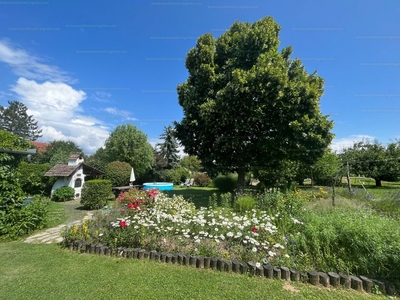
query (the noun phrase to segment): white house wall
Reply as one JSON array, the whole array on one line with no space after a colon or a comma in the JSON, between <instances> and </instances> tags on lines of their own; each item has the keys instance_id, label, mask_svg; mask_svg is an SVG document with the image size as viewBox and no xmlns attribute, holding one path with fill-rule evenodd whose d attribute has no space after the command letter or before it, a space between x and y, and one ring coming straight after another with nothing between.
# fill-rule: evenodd
<instances>
[{"instance_id":1,"label":"white house wall","mask_svg":"<svg viewBox=\"0 0 400 300\"><path fill-rule=\"evenodd\" d=\"M52 196L54 191L59 188L61 187L68 186L74 188L75 192L75 198L79 198L81 197L82 187L84 183L84 179L85 175L83 174L83 170L82 165L78 170L77 169L73 175L69 177L58 178L56 182L53 185L51 192L51 196ZM73 187L75 186L75 180L80 178L82 180L81 185L81 186L77 188Z\"/></svg>"}]
</instances>

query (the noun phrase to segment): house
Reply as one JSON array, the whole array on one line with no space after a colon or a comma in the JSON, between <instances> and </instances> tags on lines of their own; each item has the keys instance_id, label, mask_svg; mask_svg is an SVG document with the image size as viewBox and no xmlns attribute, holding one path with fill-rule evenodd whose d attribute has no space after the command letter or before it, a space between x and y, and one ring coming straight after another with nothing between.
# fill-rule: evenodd
<instances>
[{"instance_id":1,"label":"house","mask_svg":"<svg viewBox=\"0 0 400 300\"><path fill-rule=\"evenodd\" d=\"M46 147L50 146L50 143L40 142L32 141L31 144L35 146L37 148L37 152L40 154L44 152L45 152L46 148Z\"/></svg>"},{"instance_id":2,"label":"house","mask_svg":"<svg viewBox=\"0 0 400 300\"><path fill-rule=\"evenodd\" d=\"M51 196L55 190L61 187L65 186L69 186L75 189L75 198L79 198L81 194L82 187L85 181L94 177L100 175L104 174L104 172L94 168L84 163L83 153L73 153L69 158L67 163L59 163L46 172L44 176L51 176L58 177L57 181L53 185L51 192Z\"/></svg>"}]
</instances>

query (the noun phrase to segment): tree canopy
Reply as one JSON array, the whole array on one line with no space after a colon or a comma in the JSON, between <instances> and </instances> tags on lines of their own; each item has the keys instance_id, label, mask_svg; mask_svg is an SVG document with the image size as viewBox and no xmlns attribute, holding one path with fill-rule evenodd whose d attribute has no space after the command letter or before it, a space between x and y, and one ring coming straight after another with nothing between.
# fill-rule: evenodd
<instances>
[{"instance_id":1,"label":"tree canopy","mask_svg":"<svg viewBox=\"0 0 400 300\"><path fill-rule=\"evenodd\" d=\"M202 35L198 40L195 47L188 52L186 59L186 67L189 73L188 79L177 87L179 104L183 107L184 118L175 124L178 138L188 154L197 156L208 171L238 171L238 188L243 189L245 172L253 166L265 168L283 159L287 160L312 162L321 157L333 138L332 130L333 122L328 120L328 116L323 116L320 111L319 100L323 93L323 79L314 73L309 75L299 59L290 60L292 48L287 47L278 52L280 26L269 16L252 24L235 22L229 30L216 39L210 34Z\"/></svg>"},{"instance_id":2,"label":"tree canopy","mask_svg":"<svg viewBox=\"0 0 400 300\"><path fill-rule=\"evenodd\" d=\"M135 126L131 124L125 124L117 126L106 141L105 144L105 151L110 162L115 161L119 161L129 163L134 169L136 176L139 176L151 168L154 162L153 148L152 147L147 140L147 136Z\"/></svg>"},{"instance_id":3,"label":"tree canopy","mask_svg":"<svg viewBox=\"0 0 400 300\"><path fill-rule=\"evenodd\" d=\"M372 178L375 180L376 186L382 186L382 181L397 181L400 176L400 142L392 142L386 147L384 146L375 139L372 143L368 139L354 143L352 147L345 149L341 155L343 162L345 163L349 162L350 173Z\"/></svg>"},{"instance_id":4,"label":"tree canopy","mask_svg":"<svg viewBox=\"0 0 400 300\"><path fill-rule=\"evenodd\" d=\"M159 143L155 146L158 148L158 152L161 156L167 160L167 166L170 168L176 167L178 163L179 159L178 154L178 144L175 137L175 131L173 127L171 126L167 126L169 127L164 127L164 131L159 138L163 139L163 143Z\"/></svg>"},{"instance_id":5,"label":"tree canopy","mask_svg":"<svg viewBox=\"0 0 400 300\"><path fill-rule=\"evenodd\" d=\"M52 167L58 163L64 162L68 162L68 159L72 153L77 153L79 152L83 153L83 150L72 141L68 141L54 140L46 147L44 152L37 155L35 161L39 163L49 163Z\"/></svg>"},{"instance_id":6,"label":"tree canopy","mask_svg":"<svg viewBox=\"0 0 400 300\"><path fill-rule=\"evenodd\" d=\"M41 134L42 130L38 130L38 121L33 120L32 115L29 116L27 113L27 107L23 103L16 101L8 101L9 107L4 107L0 105L0 129L7 131L20 137L24 139L34 141L43 135Z\"/></svg>"}]
</instances>

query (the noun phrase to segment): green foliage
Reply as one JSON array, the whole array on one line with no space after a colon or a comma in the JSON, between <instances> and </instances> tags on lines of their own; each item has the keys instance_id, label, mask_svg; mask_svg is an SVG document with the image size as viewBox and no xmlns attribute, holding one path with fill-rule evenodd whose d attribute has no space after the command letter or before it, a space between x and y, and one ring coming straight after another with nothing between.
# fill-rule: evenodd
<instances>
[{"instance_id":1,"label":"green foliage","mask_svg":"<svg viewBox=\"0 0 400 300\"><path fill-rule=\"evenodd\" d=\"M197 41L196 46L189 51L186 58L186 65L189 75L186 81L178 86L178 100L183 109L184 117L179 123L175 123L178 138L188 154L198 156L208 173L229 171L238 173L238 189L243 189L245 172L252 168L267 169L273 163L285 159L310 163L321 157L333 138L332 132L333 122L321 114L319 101L323 93L324 80L315 73L309 74L299 59L290 60L292 48L287 47L278 52L280 26L269 16L252 24L236 22L224 33L215 39L211 34L202 35Z\"/></svg>"},{"instance_id":2,"label":"green foliage","mask_svg":"<svg viewBox=\"0 0 400 300\"><path fill-rule=\"evenodd\" d=\"M333 208L326 211L304 211L302 220L304 224L301 234L294 236L294 244L292 248L293 253L299 257L306 256L315 263L317 268L326 271L347 271L354 274L362 274L374 278L394 278L398 273L400 266L400 254L398 250L400 246L400 223L394 219L382 217L372 212L365 210L354 210Z\"/></svg>"},{"instance_id":3,"label":"green foliage","mask_svg":"<svg viewBox=\"0 0 400 300\"><path fill-rule=\"evenodd\" d=\"M155 160L152 147L147 140L147 136L135 126L131 124L126 124L117 126L106 141L105 144L105 150L110 162L115 161L120 161L128 163L134 168L136 176L139 176L151 168Z\"/></svg>"},{"instance_id":4,"label":"green foliage","mask_svg":"<svg viewBox=\"0 0 400 300\"><path fill-rule=\"evenodd\" d=\"M342 160L345 165L348 160L350 167L350 173L372 178L376 181L376 186L381 186L381 181L396 181L400 176L400 164L399 160L400 154L400 140L395 143L390 143L386 148L376 140L372 144L368 139L355 143L352 148L345 149L341 155Z\"/></svg>"},{"instance_id":5,"label":"green foliage","mask_svg":"<svg viewBox=\"0 0 400 300\"><path fill-rule=\"evenodd\" d=\"M85 182L82 189L81 202L85 209L93 210L94 209L98 209L104 207L107 203L107 201L114 198L112 191L112 185L111 181L107 180L90 180Z\"/></svg>"},{"instance_id":6,"label":"green foliage","mask_svg":"<svg viewBox=\"0 0 400 300\"><path fill-rule=\"evenodd\" d=\"M287 189L295 179L297 175L299 167L299 163L298 162L282 159L283 160L269 162L267 167L253 169L254 176L259 180L259 184L258 188L262 190L273 188L278 188Z\"/></svg>"},{"instance_id":7,"label":"green foliage","mask_svg":"<svg viewBox=\"0 0 400 300\"><path fill-rule=\"evenodd\" d=\"M179 164L180 166L185 168L194 173L198 172L202 169L201 160L199 159L195 156L185 156L180 160Z\"/></svg>"},{"instance_id":8,"label":"green foliage","mask_svg":"<svg viewBox=\"0 0 400 300\"><path fill-rule=\"evenodd\" d=\"M110 163L106 165L105 172L106 172L105 177L106 179L110 180L113 186L126 186L129 184L130 176L132 168L130 164L125 162L116 161Z\"/></svg>"},{"instance_id":9,"label":"green foliage","mask_svg":"<svg viewBox=\"0 0 400 300\"><path fill-rule=\"evenodd\" d=\"M19 164L18 169L20 176L21 187L25 193L30 194L28 195L43 194L50 195L51 190L52 186L57 179L54 177L46 177L42 176L50 169L50 164L39 164L29 163L22 161Z\"/></svg>"},{"instance_id":10,"label":"green foliage","mask_svg":"<svg viewBox=\"0 0 400 300\"><path fill-rule=\"evenodd\" d=\"M218 202L218 198L216 193L213 193L210 197L209 195L208 207L215 209L217 206Z\"/></svg>"},{"instance_id":11,"label":"green foliage","mask_svg":"<svg viewBox=\"0 0 400 300\"><path fill-rule=\"evenodd\" d=\"M233 192L237 186L237 181L238 179L237 174L233 174L231 173L227 175L219 175L215 178L213 179L213 183L216 188L218 188L221 193Z\"/></svg>"},{"instance_id":12,"label":"green foliage","mask_svg":"<svg viewBox=\"0 0 400 300\"><path fill-rule=\"evenodd\" d=\"M74 188L68 186L64 186L59 188L58 188L54 191L52 196L52 200L58 202L63 202L71 200L73 200L75 195L75 191Z\"/></svg>"},{"instance_id":13,"label":"green foliage","mask_svg":"<svg viewBox=\"0 0 400 300\"><path fill-rule=\"evenodd\" d=\"M226 208L230 208L232 207L232 203L233 195L229 192L220 195L221 199L221 207Z\"/></svg>"},{"instance_id":14,"label":"green foliage","mask_svg":"<svg viewBox=\"0 0 400 300\"><path fill-rule=\"evenodd\" d=\"M211 183L211 179L209 178L207 174L203 173L199 173L195 175L194 180L195 185L201 187L207 187Z\"/></svg>"},{"instance_id":15,"label":"green foliage","mask_svg":"<svg viewBox=\"0 0 400 300\"><path fill-rule=\"evenodd\" d=\"M46 226L48 219L48 210L49 202L48 198L42 197L38 195L34 197L34 201L24 206L19 208L15 207L9 211L0 221L0 241L14 240L29 234L38 229L42 229Z\"/></svg>"},{"instance_id":16,"label":"green foliage","mask_svg":"<svg viewBox=\"0 0 400 300\"><path fill-rule=\"evenodd\" d=\"M85 159L85 163L99 170L105 171L106 165L110 162L106 152L104 148L101 147L92 155Z\"/></svg>"},{"instance_id":17,"label":"green foliage","mask_svg":"<svg viewBox=\"0 0 400 300\"><path fill-rule=\"evenodd\" d=\"M0 129L4 130L8 132L16 135L25 140L29 140L34 141L38 138L42 136L41 134L42 130L38 130L38 122L33 119L32 116L28 116L27 111L28 108L22 103L18 101L8 101L9 106L6 108L0 105Z\"/></svg>"},{"instance_id":18,"label":"green foliage","mask_svg":"<svg viewBox=\"0 0 400 300\"><path fill-rule=\"evenodd\" d=\"M171 182L175 185L178 185L185 181L188 178L190 178L190 174L188 170L182 167L179 167L179 168L167 170L165 172L166 181Z\"/></svg>"},{"instance_id":19,"label":"green foliage","mask_svg":"<svg viewBox=\"0 0 400 300\"><path fill-rule=\"evenodd\" d=\"M235 211L239 212L242 214L246 212L251 210L256 207L257 203L257 202L252 196L248 195L243 195L235 199L233 207Z\"/></svg>"},{"instance_id":20,"label":"green foliage","mask_svg":"<svg viewBox=\"0 0 400 300\"><path fill-rule=\"evenodd\" d=\"M159 143L155 146L158 147L159 151L158 151L161 156L162 157L167 161L167 165L169 168L173 168L177 166L179 160L178 153L178 144L175 137L175 131L171 126L165 127L164 125L164 133L159 137L165 141L161 143Z\"/></svg>"},{"instance_id":21,"label":"green foliage","mask_svg":"<svg viewBox=\"0 0 400 300\"><path fill-rule=\"evenodd\" d=\"M40 163L49 163L52 167L58 163L63 163L67 162L71 154L76 153L83 153L83 150L79 147L73 142L69 141L54 140L46 147L44 152L39 154L35 156L35 162Z\"/></svg>"},{"instance_id":22,"label":"green foliage","mask_svg":"<svg viewBox=\"0 0 400 300\"><path fill-rule=\"evenodd\" d=\"M0 149L24 150L28 149L30 147L30 143L27 141L19 137L18 136L4 130L0 129Z\"/></svg>"}]
</instances>

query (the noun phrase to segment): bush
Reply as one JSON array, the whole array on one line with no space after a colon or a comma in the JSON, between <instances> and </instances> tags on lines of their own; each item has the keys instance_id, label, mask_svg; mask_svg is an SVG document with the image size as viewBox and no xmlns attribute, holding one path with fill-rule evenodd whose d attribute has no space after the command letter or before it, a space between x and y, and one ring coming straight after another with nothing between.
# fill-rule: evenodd
<instances>
[{"instance_id":1,"label":"bush","mask_svg":"<svg viewBox=\"0 0 400 300\"><path fill-rule=\"evenodd\" d=\"M248 195L242 195L244 196L240 196L234 203L234 210L241 213L244 213L256 207L257 202L252 196Z\"/></svg>"},{"instance_id":2,"label":"bush","mask_svg":"<svg viewBox=\"0 0 400 300\"><path fill-rule=\"evenodd\" d=\"M207 174L202 173L198 173L194 178L194 182L196 186L202 187L206 187L211 183L211 179L209 178Z\"/></svg>"},{"instance_id":3,"label":"bush","mask_svg":"<svg viewBox=\"0 0 400 300\"><path fill-rule=\"evenodd\" d=\"M167 170L165 174L166 178L166 179L168 182L172 182L174 185L178 185L185 181L186 179L190 177L190 174L188 170L182 167L179 167L179 168Z\"/></svg>"},{"instance_id":4,"label":"bush","mask_svg":"<svg viewBox=\"0 0 400 300\"><path fill-rule=\"evenodd\" d=\"M223 193L231 192L231 193L235 190L237 186L237 182L238 178L237 174L230 174L226 175L218 175L213 181L214 186L219 189L220 192Z\"/></svg>"},{"instance_id":5,"label":"bush","mask_svg":"<svg viewBox=\"0 0 400 300\"><path fill-rule=\"evenodd\" d=\"M82 188L81 204L83 205L85 209L89 209L89 210L102 208L106 205L108 200L114 199L114 196L112 192L112 185L110 180L92 180L85 182Z\"/></svg>"},{"instance_id":6,"label":"bush","mask_svg":"<svg viewBox=\"0 0 400 300\"><path fill-rule=\"evenodd\" d=\"M75 195L75 191L74 188L68 186L64 186L59 188L54 191L52 196L52 200L58 202L63 202L71 200L73 200Z\"/></svg>"},{"instance_id":7,"label":"bush","mask_svg":"<svg viewBox=\"0 0 400 300\"><path fill-rule=\"evenodd\" d=\"M125 162L115 161L106 165L105 170L105 178L111 181L112 186L126 186L129 184L130 176L132 168L130 164Z\"/></svg>"},{"instance_id":8,"label":"bush","mask_svg":"<svg viewBox=\"0 0 400 300\"><path fill-rule=\"evenodd\" d=\"M48 221L48 209L50 201L46 198L39 196L35 196L34 200L30 203L26 205L19 209L15 209L11 211L6 215L4 220L0 220L0 241L14 240L27 235L38 229L41 229L45 227Z\"/></svg>"},{"instance_id":9,"label":"bush","mask_svg":"<svg viewBox=\"0 0 400 300\"><path fill-rule=\"evenodd\" d=\"M18 165L18 170L20 174L21 187L25 193L30 194L28 195L43 194L50 195L51 191L53 185L56 180L56 177L44 177L44 174L52 167L48 164L43 164L29 163L22 161Z\"/></svg>"}]
</instances>

